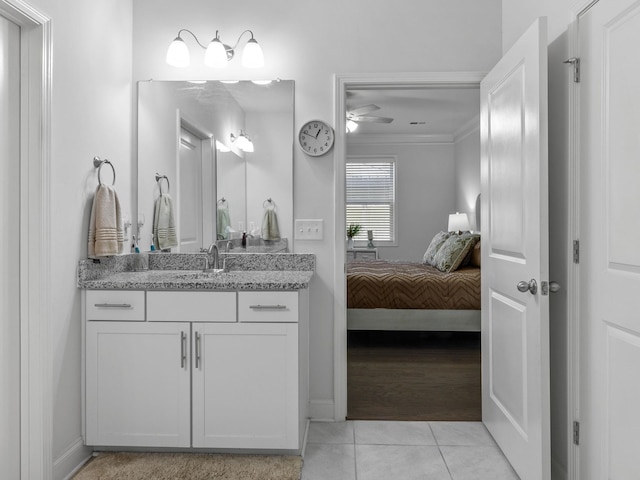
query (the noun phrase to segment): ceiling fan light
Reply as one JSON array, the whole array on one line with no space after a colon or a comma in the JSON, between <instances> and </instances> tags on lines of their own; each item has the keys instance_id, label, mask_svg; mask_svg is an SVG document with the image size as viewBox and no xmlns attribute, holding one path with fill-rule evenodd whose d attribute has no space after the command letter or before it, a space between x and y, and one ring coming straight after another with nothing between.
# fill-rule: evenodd
<instances>
[{"instance_id":1,"label":"ceiling fan light","mask_svg":"<svg viewBox=\"0 0 640 480\"><path fill-rule=\"evenodd\" d=\"M166 58L166 63L172 66L179 68L184 68L189 66L190 62L190 56L188 48L183 40L178 35L173 41L170 45L167 51Z\"/></svg>"},{"instance_id":2,"label":"ceiling fan light","mask_svg":"<svg viewBox=\"0 0 640 480\"><path fill-rule=\"evenodd\" d=\"M209 44L206 50L204 62L206 66L216 68L226 68L228 63L228 59L226 50L224 46L220 40L216 36Z\"/></svg>"},{"instance_id":3,"label":"ceiling fan light","mask_svg":"<svg viewBox=\"0 0 640 480\"><path fill-rule=\"evenodd\" d=\"M261 48L255 39L253 37L249 39L243 50L242 59L242 66L249 68L260 68L264 66L264 56Z\"/></svg>"},{"instance_id":4,"label":"ceiling fan light","mask_svg":"<svg viewBox=\"0 0 640 480\"><path fill-rule=\"evenodd\" d=\"M349 133L354 131L358 128L358 124L354 121L350 119L348 119L346 123L347 132L349 132Z\"/></svg>"}]
</instances>

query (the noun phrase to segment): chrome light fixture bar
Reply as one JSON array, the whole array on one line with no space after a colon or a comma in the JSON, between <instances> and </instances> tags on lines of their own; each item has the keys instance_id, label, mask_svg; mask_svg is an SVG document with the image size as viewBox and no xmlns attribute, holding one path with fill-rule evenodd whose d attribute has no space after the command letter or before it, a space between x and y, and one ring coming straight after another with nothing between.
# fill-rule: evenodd
<instances>
[{"instance_id":1,"label":"chrome light fixture bar","mask_svg":"<svg viewBox=\"0 0 640 480\"><path fill-rule=\"evenodd\" d=\"M188 32L195 40L198 45L205 50L205 57L204 62L206 66L217 68L225 68L229 62L234 58L236 49L245 33L249 33L251 37L247 42L243 49L241 62L244 67L251 68L260 68L264 66L264 56L261 48L255 39L251 30L246 30L241 33L236 44L232 47L221 42L217 29L215 36L206 47L200 42L194 33L187 29L181 29L167 50L166 61L169 65L180 68L184 68L190 66L190 57L189 50L181 35Z\"/></svg>"}]
</instances>

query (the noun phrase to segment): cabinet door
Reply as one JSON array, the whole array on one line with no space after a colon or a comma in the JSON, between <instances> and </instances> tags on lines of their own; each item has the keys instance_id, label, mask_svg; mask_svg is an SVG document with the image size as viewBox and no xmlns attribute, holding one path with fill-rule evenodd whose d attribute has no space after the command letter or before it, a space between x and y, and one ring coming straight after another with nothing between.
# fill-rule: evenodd
<instances>
[{"instance_id":1,"label":"cabinet door","mask_svg":"<svg viewBox=\"0 0 640 480\"><path fill-rule=\"evenodd\" d=\"M190 447L190 377L189 352L190 324L182 323L87 322L86 340L86 444L93 445L168 447Z\"/></svg>"},{"instance_id":2,"label":"cabinet door","mask_svg":"<svg viewBox=\"0 0 640 480\"><path fill-rule=\"evenodd\" d=\"M298 426L299 393L298 384L298 324L292 323L266 324L197 324L193 325L194 362L193 373L193 447L236 448L299 449Z\"/></svg>"}]
</instances>

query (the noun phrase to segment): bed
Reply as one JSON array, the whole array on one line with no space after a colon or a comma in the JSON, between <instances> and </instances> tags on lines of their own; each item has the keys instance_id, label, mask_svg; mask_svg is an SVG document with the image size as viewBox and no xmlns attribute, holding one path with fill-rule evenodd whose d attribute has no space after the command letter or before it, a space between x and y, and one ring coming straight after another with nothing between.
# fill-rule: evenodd
<instances>
[{"instance_id":1,"label":"bed","mask_svg":"<svg viewBox=\"0 0 640 480\"><path fill-rule=\"evenodd\" d=\"M480 297L480 266L472 262L466 266L458 267L450 272L444 272L430 264L399 261L377 260L354 261L347 265L347 325L349 330L458 331L480 331L481 302Z\"/></svg>"}]
</instances>

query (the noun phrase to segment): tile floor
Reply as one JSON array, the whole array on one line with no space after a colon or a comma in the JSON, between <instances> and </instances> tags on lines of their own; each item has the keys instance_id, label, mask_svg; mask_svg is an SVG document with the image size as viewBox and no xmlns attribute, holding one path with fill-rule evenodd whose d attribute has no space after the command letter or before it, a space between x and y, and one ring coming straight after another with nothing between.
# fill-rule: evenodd
<instances>
[{"instance_id":1,"label":"tile floor","mask_svg":"<svg viewBox=\"0 0 640 480\"><path fill-rule=\"evenodd\" d=\"M311 422L309 431L301 480L501 480L518 480L518 477L482 423L478 422L403 422L381 421L348 421L339 423Z\"/></svg>"}]
</instances>

